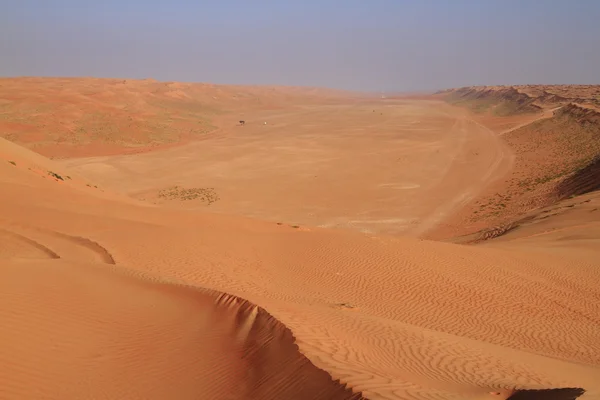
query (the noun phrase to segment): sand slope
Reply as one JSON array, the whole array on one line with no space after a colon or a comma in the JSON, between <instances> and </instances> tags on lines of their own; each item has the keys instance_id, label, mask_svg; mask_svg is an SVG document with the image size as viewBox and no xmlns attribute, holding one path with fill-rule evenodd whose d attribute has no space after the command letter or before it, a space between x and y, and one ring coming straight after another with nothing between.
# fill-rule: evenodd
<instances>
[{"instance_id":1,"label":"sand slope","mask_svg":"<svg viewBox=\"0 0 600 400\"><path fill-rule=\"evenodd\" d=\"M326 89L266 86L230 86L199 83L160 82L150 79L138 80L82 78L47 78L23 77L19 78L0 78L0 119L2 126L1 136L47 156L57 157L108 154L136 153L157 149L201 139L218 128L220 117L235 120L252 118L250 111L275 109L315 103L332 102L341 98L347 99L351 93Z\"/></svg>"},{"instance_id":2,"label":"sand slope","mask_svg":"<svg viewBox=\"0 0 600 400\"><path fill-rule=\"evenodd\" d=\"M541 208L553 205L559 200L600 188L597 166L600 155L600 117L598 102L599 85L563 85L557 86L528 85L505 87L475 87L450 90L439 95L451 102L458 96L466 100L456 103L471 108L470 117L495 133L509 148L515 160L509 173L487 186L478 197L472 199L460 210L428 234L428 238L439 240L483 231L484 236L489 234L489 226L493 227L492 231L499 232L515 224L519 220ZM515 111L509 116L498 114L495 105L499 100L506 108ZM528 107L533 105L539 108L538 112L531 113Z\"/></svg>"},{"instance_id":3,"label":"sand slope","mask_svg":"<svg viewBox=\"0 0 600 400\"><path fill-rule=\"evenodd\" d=\"M15 260L3 265L0 302L3 312L2 348L0 352L0 397L4 399L78 399L83 398L122 399L195 399L199 398L230 399L275 398L304 399L310 398L353 399L361 398L332 380L327 373L314 367L296 348L290 331L261 309L234 297L177 285L166 284L119 268L63 261Z\"/></svg>"},{"instance_id":4,"label":"sand slope","mask_svg":"<svg viewBox=\"0 0 600 400\"><path fill-rule=\"evenodd\" d=\"M600 398L600 247L596 235L563 240L560 246L530 237L525 245L516 241L476 247L313 228L301 229L238 217L147 206L112 194L45 177L25 167L29 154L3 142L3 153L16 163L0 162L1 283L0 308L2 323L0 359L0 398L14 399L115 398L358 398L333 380L339 380L368 399L470 399L505 398L511 388L583 387L587 392L582 398Z\"/></svg>"}]
</instances>

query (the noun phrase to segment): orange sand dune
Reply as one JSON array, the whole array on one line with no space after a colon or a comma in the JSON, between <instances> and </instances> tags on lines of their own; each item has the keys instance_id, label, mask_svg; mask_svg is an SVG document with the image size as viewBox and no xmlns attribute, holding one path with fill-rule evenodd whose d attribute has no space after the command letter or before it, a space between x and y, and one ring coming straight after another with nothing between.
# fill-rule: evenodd
<instances>
[{"instance_id":1,"label":"orange sand dune","mask_svg":"<svg viewBox=\"0 0 600 400\"><path fill-rule=\"evenodd\" d=\"M314 399L356 398L381 399L505 399L513 389L585 388L583 399L600 399L600 247L595 220L557 243L536 237L475 247L348 231L292 226L241 217L154 206L88 187L86 181L59 180L27 166L37 156L3 141L0 166L0 260L0 319L4 322L0 335L0 398L13 399L117 398ZM58 174L71 174L66 166ZM487 131L474 131L486 138Z\"/></svg>"},{"instance_id":2,"label":"orange sand dune","mask_svg":"<svg viewBox=\"0 0 600 400\"><path fill-rule=\"evenodd\" d=\"M313 104L339 103L340 99L348 100L354 94L341 91L311 88L264 86L233 86L137 80L83 78L29 78L0 78L0 119L2 126L1 136L47 156L64 157L132 153L137 153L164 148L201 139L218 132L224 119L228 122L251 118L254 110L273 110Z\"/></svg>"},{"instance_id":3,"label":"orange sand dune","mask_svg":"<svg viewBox=\"0 0 600 400\"><path fill-rule=\"evenodd\" d=\"M173 284L166 284L123 268L56 260L49 262L41 257L37 259L14 259L3 264L0 283L2 294L0 305L4 311L2 317L3 325L9 329L1 335L3 347L0 351L0 397L4 399L79 399L84 398L121 399L195 399L199 398L226 399L280 398L291 399L323 398L332 399L357 399L361 397L333 381L327 373L314 367L298 350L290 331L261 309L235 297Z\"/></svg>"},{"instance_id":4,"label":"orange sand dune","mask_svg":"<svg viewBox=\"0 0 600 400\"><path fill-rule=\"evenodd\" d=\"M495 132L509 148L514 161L509 171L495 182L491 182L478 196L472 199L461 209L428 234L427 238L440 239L482 231L483 236L495 235L537 212L543 207L553 206L557 201L600 189L599 161L600 157L600 111L582 101L596 99L589 94L600 90L600 86L574 85L544 87L530 86L516 86L512 89L500 88L501 94L507 91L518 99L524 96L529 99L522 103L505 96L502 104L507 109L519 110L518 114L508 117L495 115L493 108L470 113L471 118ZM497 97L495 90L483 87L460 89L472 98L461 104L476 108L487 105ZM522 104L529 104L540 99L540 90L543 96L548 97L549 91L568 95L544 103L543 113L523 113ZM479 97L473 98L473 93L479 93Z\"/></svg>"}]
</instances>

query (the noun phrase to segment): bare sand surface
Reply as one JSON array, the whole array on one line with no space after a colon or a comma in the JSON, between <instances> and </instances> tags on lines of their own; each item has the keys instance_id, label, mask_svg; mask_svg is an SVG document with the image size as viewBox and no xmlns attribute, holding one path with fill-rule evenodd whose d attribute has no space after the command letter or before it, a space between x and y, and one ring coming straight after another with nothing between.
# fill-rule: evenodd
<instances>
[{"instance_id":1,"label":"bare sand surface","mask_svg":"<svg viewBox=\"0 0 600 400\"><path fill-rule=\"evenodd\" d=\"M439 102L402 100L388 101L371 100L346 104L305 106L300 109L257 112L242 126L236 126L237 120L231 118L223 124L215 137L167 150L135 155L72 158L61 161L63 166L98 183L103 187L159 204L195 209L207 207L206 201L182 201L177 195L170 199L160 195L174 186L190 189L210 188L216 199L210 203L210 211L247 216L289 224L355 229L367 233L408 234L417 235L427 231L466 201L470 200L486 185L506 172L513 159L508 148L487 128L471 119L464 113Z\"/></svg>"},{"instance_id":2,"label":"bare sand surface","mask_svg":"<svg viewBox=\"0 0 600 400\"><path fill-rule=\"evenodd\" d=\"M296 105L285 116L283 110L266 110L245 127L221 125L213 138L141 155L49 160L8 140L0 140L0 319L0 399L68 398L188 399L505 399L516 389L585 388L582 399L600 399L600 221L592 216L592 200L560 230L544 236L528 231L475 247L388 235L374 220L394 217L418 221L397 231L416 236L428 231L510 169L511 153L491 130L460 111L436 102L401 101L382 104L378 122L372 100L351 100L350 104ZM176 185L189 188L214 188L220 199L205 206L206 192L176 192L175 199L156 197L157 204L125 196L130 193L148 199L153 192ZM394 211L374 211L369 225L344 216L380 201L390 195L404 205ZM359 229L328 229L309 223L328 219L343 225L355 220ZM321 211L312 220L293 211L307 203ZM179 195L194 197L203 207L176 200ZM404 156L403 167L392 168L388 162ZM311 118L326 127L311 126ZM403 185L393 189L382 184Z\"/></svg>"}]
</instances>

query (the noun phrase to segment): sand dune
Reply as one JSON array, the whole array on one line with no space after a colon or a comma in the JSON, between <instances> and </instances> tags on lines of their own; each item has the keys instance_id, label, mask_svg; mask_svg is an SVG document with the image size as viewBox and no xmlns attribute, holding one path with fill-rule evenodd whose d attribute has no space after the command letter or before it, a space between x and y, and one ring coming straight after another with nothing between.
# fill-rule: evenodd
<instances>
[{"instance_id":1,"label":"sand dune","mask_svg":"<svg viewBox=\"0 0 600 400\"><path fill-rule=\"evenodd\" d=\"M167 284L125 269L64 261L47 262L28 260L14 260L4 264L1 272L2 308L3 325L10 328L1 335L3 345L0 351L0 397L7 399L71 398L186 399L208 398L221 399L277 398L296 399L319 398L336 399L357 399L361 397L333 381L327 373L314 367L298 350L291 333L262 309L234 297L174 284Z\"/></svg>"},{"instance_id":2,"label":"sand dune","mask_svg":"<svg viewBox=\"0 0 600 400\"><path fill-rule=\"evenodd\" d=\"M313 399L507 399L514 389L583 388L582 399L600 398L600 221L588 218L587 225L542 235L533 232L473 246L322 228L175 207L133 200L86 176L72 172L67 163L48 160L5 140L0 143L0 317L4 322L0 338L0 399L122 398ZM452 198L470 187L475 195L497 169L480 170L482 181L475 186L456 180L462 171L456 162L430 193ZM454 117L468 139L483 144L495 143L487 130L460 118ZM540 399L558 393L563 400L581 393L539 392ZM438 211L436 218L444 221L443 209ZM452 150L455 141L442 142ZM459 147L454 154L469 148Z\"/></svg>"},{"instance_id":3,"label":"sand dune","mask_svg":"<svg viewBox=\"0 0 600 400\"><path fill-rule=\"evenodd\" d=\"M257 110L269 110L293 107L298 105L336 103L342 97L346 102L351 93L326 89L265 86L232 86L205 84L189 84L148 80L99 79L87 78L0 78L0 97L2 108L2 136L47 156L65 157L146 152L204 138L210 132L214 133L221 118L237 120Z\"/></svg>"},{"instance_id":4,"label":"sand dune","mask_svg":"<svg viewBox=\"0 0 600 400\"><path fill-rule=\"evenodd\" d=\"M494 235L515 225L542 207L548 207L563 199L595 190L600 186L596 163L600 155L600 114L594 105L597 100L594 93L600 92L599 85L532 86L515 86L509 93L518 94L516 99L504 99L514 103L508 108L515 109L524 105L535 103L541 104L542 112L533 114L520 112L510 117L499 117L492 108L470 114L472 118L502 137L514 156L514 163L509 173L487 186L478 198L471 199L463 209L445 221L443 226L430 233L428 238L441 239L482 231L478 237ZM509 89L504 88L475 87L460 90L473 98L474 92L481 96L465 105L477 108L479 104L488 105ZM539 102L550 93L561 93L558 99ZM520 100L525 95L526 100Z\"/></svg>"}]
</instances>

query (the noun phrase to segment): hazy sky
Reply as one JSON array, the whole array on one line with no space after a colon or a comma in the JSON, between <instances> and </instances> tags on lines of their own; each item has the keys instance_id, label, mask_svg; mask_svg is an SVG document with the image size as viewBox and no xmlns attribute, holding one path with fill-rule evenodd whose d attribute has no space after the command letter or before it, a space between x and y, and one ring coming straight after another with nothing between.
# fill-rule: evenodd
<instances>
[{"instance_id":1,"label":"hazy sky","mask_svg":"<svg viewBox=\"0 0 600 400\"><path fill-rule=\"evenodd\" d=\"M558 83L600 83L600 0L412 0L309 0L297 1L225 0L197 1L173 0L0 0L0 76L86 76L226 83L310 85L359 90L425 90L479 84Z\"/></svg>"}]
</instances>

